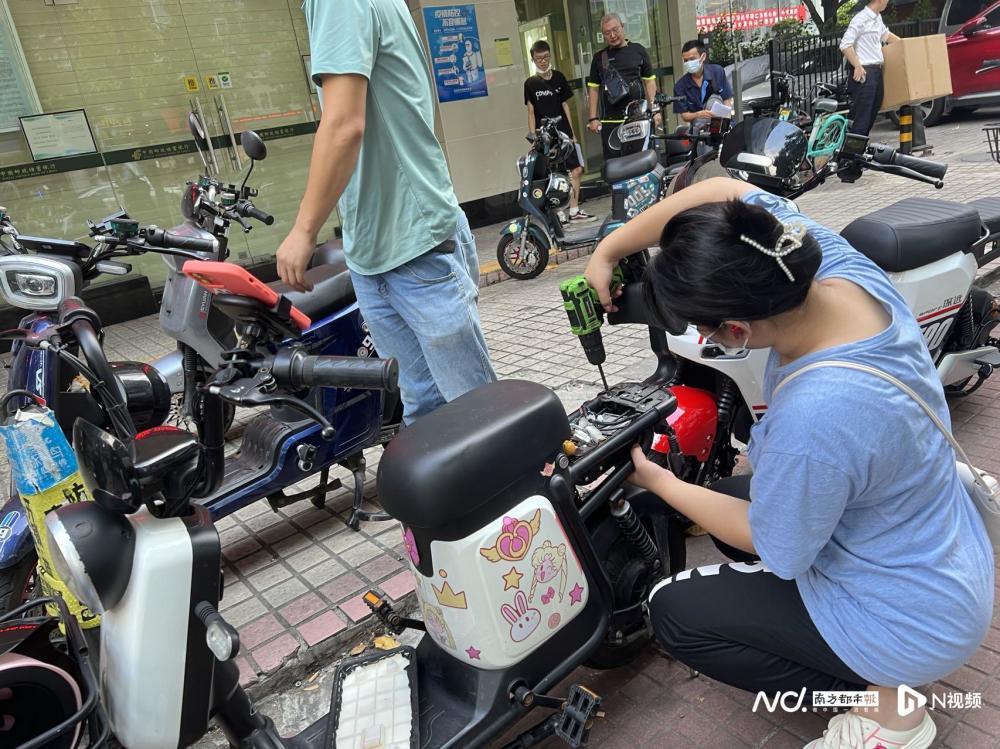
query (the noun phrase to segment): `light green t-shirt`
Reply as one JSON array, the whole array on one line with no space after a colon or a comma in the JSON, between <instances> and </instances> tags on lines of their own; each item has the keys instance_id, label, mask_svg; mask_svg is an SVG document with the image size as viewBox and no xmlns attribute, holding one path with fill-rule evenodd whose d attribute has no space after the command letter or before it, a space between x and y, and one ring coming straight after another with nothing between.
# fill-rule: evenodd
<instances>
[{"instance_id":1,"label":"light green t-shirt","mask_svg":"<svg viewBox=\"0 0 1000 749\"><path fill-rule=\"evenodd\" d=\"M312 76L319 87L321 74L357 74L368 78L366 125L358 164L338 204L342 219L346 260L350 269L365 276L387 272L432 249L454 234L460 212L443 153L434 133L432 83L422 43L404 0L304 0L303 7L310 35ZM328 111L337 103L321 101L321 105Z\"/></svg>"}]
</instances>

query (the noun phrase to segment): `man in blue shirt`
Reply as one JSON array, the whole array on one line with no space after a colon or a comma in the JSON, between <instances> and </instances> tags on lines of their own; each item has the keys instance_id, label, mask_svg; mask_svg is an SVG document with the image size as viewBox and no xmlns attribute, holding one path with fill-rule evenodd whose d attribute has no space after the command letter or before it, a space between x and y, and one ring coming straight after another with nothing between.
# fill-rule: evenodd
<instances>
[{"instance_id":1,"label":"man in blue shirt","mask_svg":"<svg viewBox=\"0 0 1000 749\"><path fill-rule=\"evenodd\" d=\"M401 394L407 423L474 388L496 379L477 312L479 268L474 236L456 198L444 156L434 133L433 86L423 45L405 4L396 0L305 0L303 7L310 37L312 76L320 91L323 114L314 142L307 185L295 224L277 252L277 269L282 280L299 290L309 287L306 269L315 249L318 232L338 204L343 224L344 249L356 296L379 355L398 359Z\"/></svg>"},{"instance_id":2,"label":"man in blue shirt","mask_svg":"<svg viewBox=\"0 0 1000 749\"><path fill-rule=\"evenodd\" d=\"M705 45L699 40L692 40L685 43L682 48L682 57L686 74L676 81L674 88L674 96L684 97L683 101L675 102L674 111L684 123L693 123L697 120L711 119L712 115L706 104L709 98L714 95L719 96L727 106L732 106L734 94L724 70L721 66L707 62L707 51Z\"/></svg>"}]
</instances>

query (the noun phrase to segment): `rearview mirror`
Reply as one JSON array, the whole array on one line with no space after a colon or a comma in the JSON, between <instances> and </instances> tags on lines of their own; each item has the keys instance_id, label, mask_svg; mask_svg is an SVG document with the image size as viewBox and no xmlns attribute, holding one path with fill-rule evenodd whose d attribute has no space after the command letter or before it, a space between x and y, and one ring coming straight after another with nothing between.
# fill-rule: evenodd
<instances>
[{"instance_id":1,"label":"rearview mirror","mask_svg":"<svg viewBox=\"0 0 1000 749\"><path fill-rule=\"evenodd\" d=\"M241 133L241 144L244 151L251 160L258 161L264 160L267 155L267 150L266 145L260 136L255 132L251 130Z\"/></svg>"}]
</instances>

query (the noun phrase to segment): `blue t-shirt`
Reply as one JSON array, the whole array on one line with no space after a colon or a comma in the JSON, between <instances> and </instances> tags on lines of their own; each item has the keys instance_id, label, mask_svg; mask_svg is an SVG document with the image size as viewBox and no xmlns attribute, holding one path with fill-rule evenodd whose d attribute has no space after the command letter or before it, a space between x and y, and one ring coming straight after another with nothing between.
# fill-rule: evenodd
<instances>
[{"instance_id":1,"label":"blue t-shirt","mask_svg":"<svg viewBox=\"0 0 1000 749\"><path fill-rule=\"evenodd\" d=\"M842 278L857 284L884 305L893 320L885 330L870 338L812 353L783 366L772 351L764 381L764 394L772 409L753 429L749 455L753 468L749 520L754 545L764 565L781 578L794 579L807 609L822 636L847 665L872 684L889 687L927 684L957 669L973 655L991 624L994 589L994 559L983 521L957 475L954 450L919 406L906 394L872 374L837 368L814 370L786 384L770 405L775 386L790 373L812 362L835 359L869 364L897 377L917 391L949 427L950 418L940 382L913 315L884 272L839 235L800 214L791 202L760 191L745 195L745 202L764 207L781 221L803 221L822 248L823 259L816 279Z\"/></svg>"},{"instance_id":2,"label":"blue t-shirt","mask_svg":"<svg viewBox=\"0 0 1000 749\"><path fill-rule=\"evenodd\" d=\"M434 131L433 87L429 64L409 10L401 0L304 0L303 7L309 31L312 75L318 86L323 74L355 74L368 79L365 132L356 167L338 203L343 223L346 263L352 271L368 276L390 271L436 247L455 233L459 218L459 208L443 153ZM320 100L325 112L341 104L328 100L320 88Z\"/></svg>"}]
</instances>

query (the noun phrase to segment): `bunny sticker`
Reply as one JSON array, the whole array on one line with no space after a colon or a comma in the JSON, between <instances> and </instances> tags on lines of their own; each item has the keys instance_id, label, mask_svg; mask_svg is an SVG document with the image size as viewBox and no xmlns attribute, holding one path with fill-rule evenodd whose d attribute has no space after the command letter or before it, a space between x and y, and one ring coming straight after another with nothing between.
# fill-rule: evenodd
<instances>
[{"instance_id":1,"label":"bunny sticker","mask_svg":"<svg viewBox=\"0 0 1000 749\"><path fill-rule=\"evenodd\" d=\"M529 600L533 602L538 584L543 584L551 582L559 578L558 598L561 603L563 599L567 582L567 571L566 544L561 544L557 547L547 540L536 549L531 558L533 573L529 595ZM552 599L553 589L550 585L547 591L543 588L542 602L547 605Z\"/></svg>"},{"instance_id":2,"label":"bunny sticker","mask_svg":"<svg viewBox=\"0 0 1000 749\"><path fill-rule=\"evenodd\" d=\"M502 615L511 625L510 637L513 642L519 643L527 639L538 627L541 621L541 614L539 610L529 607L524 591L517 591L514 600L514 607L508 604L503 604L500 610Z\"/></svg>"}]
</instances>

